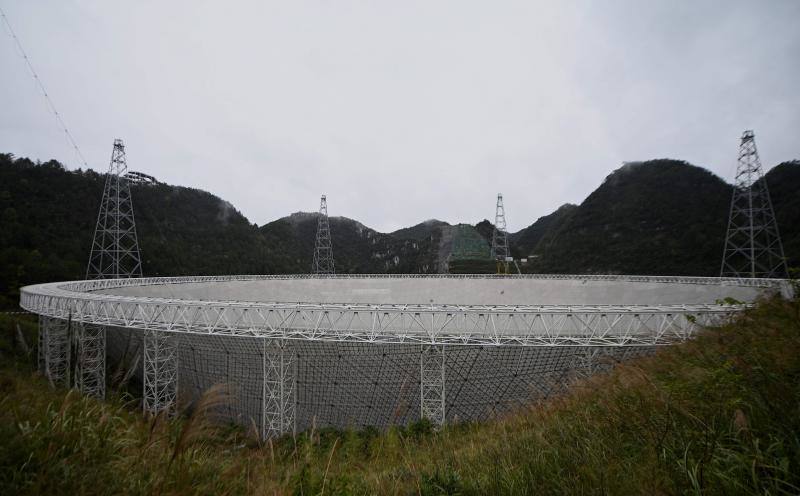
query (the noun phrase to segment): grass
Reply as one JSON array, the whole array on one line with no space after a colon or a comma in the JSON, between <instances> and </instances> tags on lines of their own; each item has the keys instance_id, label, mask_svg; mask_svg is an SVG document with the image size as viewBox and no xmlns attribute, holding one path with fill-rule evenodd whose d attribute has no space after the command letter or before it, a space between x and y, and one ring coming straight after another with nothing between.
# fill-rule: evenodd
<instances>
[{"instance_id":1,"label":"grass","mask_svg":"<svg viewBox=\"0 0 800 496\"><path fill-rule=\"evenodd\" d=\"M32 360L13 342L12 319L4 317L0 324L5 336L0 345L0 494L72 493L76 494L532 494L800 494L800 305L799 301L766 300L730 324L704 332L694 341L662 350L653 357L630 362L575 386L568 394L489 423L456 425L434 433L426 422L382 432L321 429L262 444L238 429L213 422L214 405L225 400L224 388L213 388L191 415L171 420L142 418L131 399L120 393L104 404L64 391L52 391L32 369ZM34 324L23 320L24 334L32 338Z\"/></svg>"}]
</instances>

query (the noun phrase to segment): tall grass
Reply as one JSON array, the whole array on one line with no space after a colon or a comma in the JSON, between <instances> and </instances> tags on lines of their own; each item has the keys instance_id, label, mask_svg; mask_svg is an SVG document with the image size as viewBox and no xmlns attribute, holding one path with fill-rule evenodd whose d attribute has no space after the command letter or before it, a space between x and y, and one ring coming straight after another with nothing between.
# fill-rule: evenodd
<instances>
[{"instance_id":1,"label":"tall grass","mask_svg":"<svg viewBox=\"0 0 800 496\"><path fill-rule=\"evenodd\" d=\"M6 361L7 347L0 344L3 361L0 377L0 493L153 494L187 493L206 494L800 494L800 305L797 301L767 300L732 323L706 331L692 342L664 349L652 357L630 362L580 383L563 396L488 423L454 425L435 433L426 422L388 430L341 431L317 428L272 442L260 443L242 431L213 421L214 406L226 400L225 388L210 390L194 411L172 420L160 418L145 420L120 398L102 404L65 391L52 391L22 358Z\"/></svg>"}]
</instances>

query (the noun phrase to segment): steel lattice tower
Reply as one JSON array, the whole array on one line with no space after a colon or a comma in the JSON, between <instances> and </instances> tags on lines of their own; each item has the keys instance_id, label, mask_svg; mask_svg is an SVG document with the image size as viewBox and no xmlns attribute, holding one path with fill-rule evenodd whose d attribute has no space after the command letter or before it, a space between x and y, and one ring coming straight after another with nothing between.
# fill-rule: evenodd
<instances>
[{"instance_id":1,"label":"steel lattice tower","mask_svg":"<svg viewBox=\"0 0 800 496\"><path fill-rule=\"evenodd\" d=\"M115 139L112 155L95 230L91 252L86 274L86 279L142 277L141 260L136 232L130 186L125 175L127 168L124 145L121 139Z\"/></svg>"},{"instance_id":2,"label":"steel lattice tower","mask_svg":"<svg viewBox=\"0 0 800 496\"><path fill-rule=\"evenodd\" d=\"M142 276L141 260L136 232L130 186L125 175L127 168L124 145L121 139L115 139L97 221L85 279L110 279ZM88 325L81 325L76 327L74 334L76 354L74 372L74 386L86 394L101 398L105 396L106 330L104 326Z\"/></svg>"},{"instance_id":3,"label":"steel lattice tower","mask_svg":"<svg viewBox=\"0 0 800 496\"><path fill-rule=\"evenodd\" d=\"M507 260L509 256L509 252L507 234L507 228L502 194L498 194L497 198L495 222L492 240L491 255L496 261L498 274L509 274L509 264Z\"/></svg>"},{"instance_id":4,"label":"steel lattice tower","mask_svg":"<svg viewBox=\"0 0 800 496\"><path fill-rule=\"evenodd\" d=\"M333 256L327 205L326 196L322 194L320 205L314 255L312 269L312 274L335 274L335 269Z\"/></svg>"},{"instance_id":5,"label":"steel lattice tower","mask_svg":"<svg viewBox=\"0 0 800 496\"><path fill-rule=\"evenodd\" d=\"M721 277L750 277L783 278L787 277L787 269L783 250L767 186L756 147L753 130L745 130L741 138L737 169L721 270Z\"/></svg>"}]
</instances>

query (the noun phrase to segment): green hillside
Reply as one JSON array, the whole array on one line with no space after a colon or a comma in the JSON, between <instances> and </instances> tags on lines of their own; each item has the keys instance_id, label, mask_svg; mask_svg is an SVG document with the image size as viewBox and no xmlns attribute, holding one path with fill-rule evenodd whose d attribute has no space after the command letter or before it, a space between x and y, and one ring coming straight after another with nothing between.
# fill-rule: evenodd
<instances>
[{"instance_id":1,"label":"green hillside","mask_svg":"<svg viewBox=\"0 0 800 496\"><path fill-rule=\"evenodd\" d=\"M0 308L17 306L18 286L33 283L84 278L105 177L93 171L67 171L55 160L39 165L27 159L16 159L6 154L0 154L0 276ZM254 226L231 205L215 196L200 190L160 184L153 186L132 186L134 208L145 274L149 276L199 274L207 275L281 272L285 270Z\"/></svg>"},{"instance_id":2,"label":"green hillside","mask_svg":"<svg viewBox=\"0 0 800 496\"><path fill-rule=\"evenodd\" d=\"M351 219L340 217L329 218L336 271L340 274L353 273L417 273L427 271L432 262L431 238L418 239L402 238L377 232ZM311 213L296 213L265 225L259 230L266 244L274 249L277 259L288 273L308 273L312 264L318 217Z\"/></svg>"},{"instance_id":3,"label":"green hillside","mask_svg":"<svg viewBox=\"0 0 800 496\"><path fill-rule=\"evenodd\" d=\"M790 267L800 268L800 161L791 161L777 165L767 173L766 177L785 251Z\"/></svg>"},{"instance_id":4,"label":"green hillside","mask_svg":"<svg viewBox=\"0 0 800 496\"><path fill-rule=\"evenodd\" d=\"M391 236L401 239L406 239L423 240L429 238L434 235L440 227L451 225L446 222L435 219L431 219L415 225L411 227L399 229L391 233Z\"/></svg>"},{"instance_id":5,"label":"green hillside","mask_svg":"<svg viewBox=\"0 0 800 496\"><path fill-rule=\"evenodd\" d=\"M534 253L542 239L550 232L557 232L564 221L578 209L577 205L569 204L565 204L552 213L548 215L540 217L536 222L527 228L518 232L509 235L509 242L511 243L515 258L525 258Z\"/></svg>"},{"instance_id":6,"label":"green hillside","mask_svg":"<svg viewBox=\"0 0 800 496\"><path fill-rule=\"evenodd\" d=\"M316 218L313 214L300 214L273 222L261 228L251 223L229 203L205 191L160 183L157 185L132 185L132 195L145 276L309 273L313 253ZM0 154L0 308L15 308L18 303L18 288L23 285L49 281L81 279L84 275L105 177L93 171L67 171L56 161L37 163L25 158L17 159L7 154ZM374 272L418 272L427 270L431 263L431 239L402 239L378 233L350 219L331 218L331 226L337 269L339 273Z\"/></svg>"},{"instance_id":7,"label":"green hillside","mask_svg":"<svg viewBox=\"0 0 800 496\"><path fill-rule=\"evenodd\" d=\"M517 259L535 255L522 269L531 272L714 275L718 273L732 187L706 170L675 160L655 160L629 164L611 174L580 206L566 205L540 218L529 227L509 236L511 252ZM204 191L165 184L151 186L132 186L132 191L145 275L188 275L308 273L311 265L316 227L316 215L297 213L258 228L226 201ZM96 171L67 171L56 161L41 163L0 153L0 308L16 308L20 285L83 277L104 180ZM334 254L338 273L424 273L437 271L442 229L451 227L439 221L429 221L389 234L380 233L348 218L330 218ZM782 163L768 172L767 179L790 266L800 266L800 161ZM456 254L450 267L453 273L493 273L495 268L481 256ZM483 248L491 242L493 225L486 219L464 231L484 239ZM463 253L476 250L464 244Z\"/></svg>"},{"instance_id":8,"label":"green hillside","mask_svg":"<svg viewBox=\"0 0 800 496\"><path fill-rule=\"evenodd\" d=\"M518 254L534 254L527 271L550 273L614 273L668 275L718 275L731 197L731 186L707 170L679 161L662 159L627 164L613 173L579 206L563 208L512 237ZM800 203L797 199L797 192L800 187L800 161L778 165L766 175L790 265L797 265L800 255L798 240L800 233Z\"/></svg>"}]
</instances>

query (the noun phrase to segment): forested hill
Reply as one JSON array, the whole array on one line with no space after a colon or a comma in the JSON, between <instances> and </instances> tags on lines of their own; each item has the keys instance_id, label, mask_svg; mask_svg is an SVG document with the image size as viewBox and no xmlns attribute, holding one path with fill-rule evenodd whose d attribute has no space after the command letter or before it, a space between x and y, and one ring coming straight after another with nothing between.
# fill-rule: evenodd
<instances>
[{"instance_id":1,"label":"forested hill","mask_svg":"<svg viewBox=\"0 0 800 496\"><path fill-rule=\"evenodd\" d=\"M14 290L21 285L37 282L83 278L84 276L104 182L104 176L93 171L67 171L56 161L36 164L27 159L14 159L9 155L0 155L0 294L16 297ZM227 273L260 273L283 270L272 263L273 257L257 228L228 203L202 190L160 184L149 186L133 186L132 190L137 228L146 275L222 274Z\"/></svg>"},{"instance_id":2,"label":"forested hill","mask_svg":"<svg viewBox=\"0 0 800 496\"><path fill-rule=\"evenodd\" d=\"M329 217L330 227L335 265L337 273L410 273L431 272L436 250L432 250L433 236L401 237L380 233L354 220L343 217ZM268 247L277 248L275 255L279 264L286 272L297 273L309 273L312 264L318 218L314 213L299 212L265 225L259 230Z\"/></svg>"},{"instance_id":3,"label":"forested hill","mask_svg":"<svg viewBox=\"0 0 800 496\"><path fill-rule=\"evenodd\" d=\"M710 172L682 161L661 159L629 163L614 172L579 206L567 205L511 237L518 256L532 255L527 270L531 272L575 273L618 273L664 275L718 275L731 199L731 186ZM790 266L800 265L800 200L797 193L800 188L800 161L782 163L768 172L766 176Z\"/></svg>"},{"instance_id":4,"label":"forested hill","mask_svg":"<svg viewBox=\"0 0 800 496\"><path fill-rule=\"evenodd\" d=\"M610 175L580 206L566 205L510 237L512 253L517 257L533 256L523 271L698 275L716 275L719 266L731 192L730 186L704 169L671 159L628 164ZM227 202L203 190L160 184L131 186L145 275L189 275L303 273L310 272L317 218L315 214L296 213L258 228ZM105 177L93 171L67 171L57 162L36 163L0 153L0 308L17 306L19 286L32 283L83 278ZM442 221L429 221L389 234L379 233L351 219L332 217L330 221L337 273L405 273L436 272L443 261L439 260L442 229L451 227ZM800 264L800 161L783 163L766 174L787 255L793 267ZM487 220L473 227L490 241L493 227Z\"/></svg>"},{"instance_id":5,"label":"forested hill","mask_svg":"<svg viewBox=\"0 0 800 496\"><path fill-rule=\"evenodd\" d=\"M155 185L132 185L134 209L145 276L308 273L311 267L316 221L315 214L296 214L260 227L251 223L229 203L205 191L178 186L159 184ZM84 277L105 176L91 170L66 171L56 160L38 164L26 158L16 159L8 154L0 154L0 309L18 306L18 288L23 285L49 281L79 279ZM416 272L428 270L431 238L405 240L376 232L350 219L330 218L337 271L343 273L368 272Z\"/></svg>"}]
</instances>

